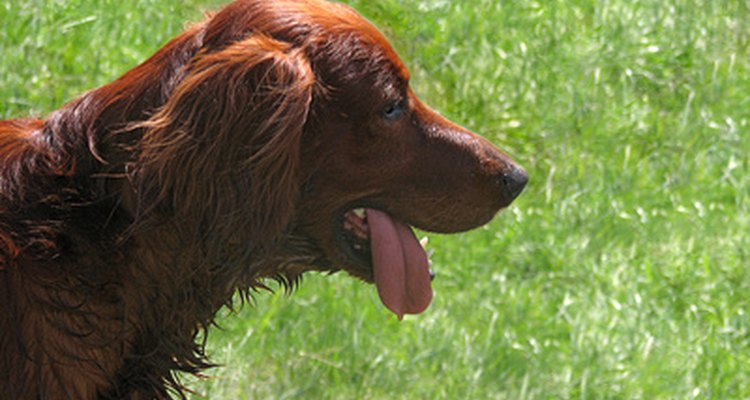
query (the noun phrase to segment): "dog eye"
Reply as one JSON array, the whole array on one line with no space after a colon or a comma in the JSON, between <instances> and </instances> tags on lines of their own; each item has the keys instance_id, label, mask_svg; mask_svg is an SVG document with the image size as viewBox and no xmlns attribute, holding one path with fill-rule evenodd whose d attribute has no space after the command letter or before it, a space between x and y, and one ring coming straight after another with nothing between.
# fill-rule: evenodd
<instances>
[{"instance_id":1,"label":"dog eye","mask_svg":"<svg viewBox=\"0 0 750 400\"><path fill-rule=\"evenodd\" d=\"M382 113L383 118L390 121L394 121L397 120L405 114L405 108L403 100L398 102L390 105L383 110Z\"/></svg>"}]
</instances>

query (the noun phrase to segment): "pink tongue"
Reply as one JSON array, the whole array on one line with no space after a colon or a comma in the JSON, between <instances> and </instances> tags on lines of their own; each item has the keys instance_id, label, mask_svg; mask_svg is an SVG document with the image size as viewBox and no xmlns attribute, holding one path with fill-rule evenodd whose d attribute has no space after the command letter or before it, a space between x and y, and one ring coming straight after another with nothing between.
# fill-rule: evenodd
<instances>
[{"instance_id":1,"label":"pink tongue","mask_svg":"<svg viewBox=\"0 0 750 400\"><path fill-rule=\"evenodd\" d=\"M371 237L371 247L375 281L381 300L386 307L402 319L404 314L418 314L425 310L430 304L432 296L428 257L410 228L404 224L394 220L384 213L376 210L367 209L367 219Z\"/></svg>"}]
</instances>

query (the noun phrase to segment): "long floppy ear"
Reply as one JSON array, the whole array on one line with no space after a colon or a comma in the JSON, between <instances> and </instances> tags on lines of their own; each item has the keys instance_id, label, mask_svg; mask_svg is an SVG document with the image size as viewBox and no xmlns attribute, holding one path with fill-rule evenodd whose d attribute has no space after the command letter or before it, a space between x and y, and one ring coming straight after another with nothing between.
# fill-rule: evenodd
<instances>
[{"instance_id":1,"label":"long floppy ear","mask_svg":"<svg viewBox=\"0 0 750 400\"><path fill-rule=\"evenodd\" d=\"M175 218L178 225L210 248L220 247L205 241L251 240L253 244L266 244L279 236L287 228L299 193L299 159L302 131L308 116L315 76L302 50L261 35L256 35L214 53L200 55L189 65L186 77L179 83L163 108L142 125L146 130L142 139L139 159L134 163L131 178L135 187L139 211L142 216L154 213Z\"/></svg>"}]
</instances>

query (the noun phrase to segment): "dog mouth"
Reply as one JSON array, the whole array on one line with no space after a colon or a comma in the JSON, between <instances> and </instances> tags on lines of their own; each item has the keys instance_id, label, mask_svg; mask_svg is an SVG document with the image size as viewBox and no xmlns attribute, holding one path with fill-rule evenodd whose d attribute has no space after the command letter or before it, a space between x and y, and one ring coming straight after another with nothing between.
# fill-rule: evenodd
<instances>
[{"instance_id":1,"label":"dog mouth","mask_svg":"<svg viewBox=\"0 0 750 400\"><path fill-rule=\"evenodd\" d=\"M426 238L421 241L417 239L411 227L382 211L368 208L354 208L343 214L339 227L339 240L343 253L356 270L349 273L376 284L381 302L401 320L404 314L418 314L425 310L430 304L432 297L431 281L434 276L430 268L429 257L425 249Z\"/></svg>"}]
</instances>

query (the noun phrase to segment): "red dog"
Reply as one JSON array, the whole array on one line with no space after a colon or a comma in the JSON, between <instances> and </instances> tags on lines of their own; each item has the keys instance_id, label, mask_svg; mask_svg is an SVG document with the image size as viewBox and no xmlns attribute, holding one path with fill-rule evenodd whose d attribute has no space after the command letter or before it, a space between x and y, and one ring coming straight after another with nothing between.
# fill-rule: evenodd
<instances>
[{"instance_id":1,"label":"red dog","mask_svg":"<svg viewBox=\"0 0 750 400\"><path fill-rule=\"evenodd\" d=\"M528 178L523 169L485 140L448 121L423 105L408 87L409 74L383 35L349 8L317 0L289 1L240 0L175 38L145 62L112 83L89 92L42 119L0 121L0 392L4 398L23 399L165 398L183 392L174 371L196 372L209 366L196 336L209 325L218 309L232 300L233 293L261 287L268 277L292 287L304 271L343 271L376 285L384 305L399 316L424 311L432 296L427 258L409 226L436 232L457 232L485 224L520 193Z\"/></svg>"}]
</instances>

